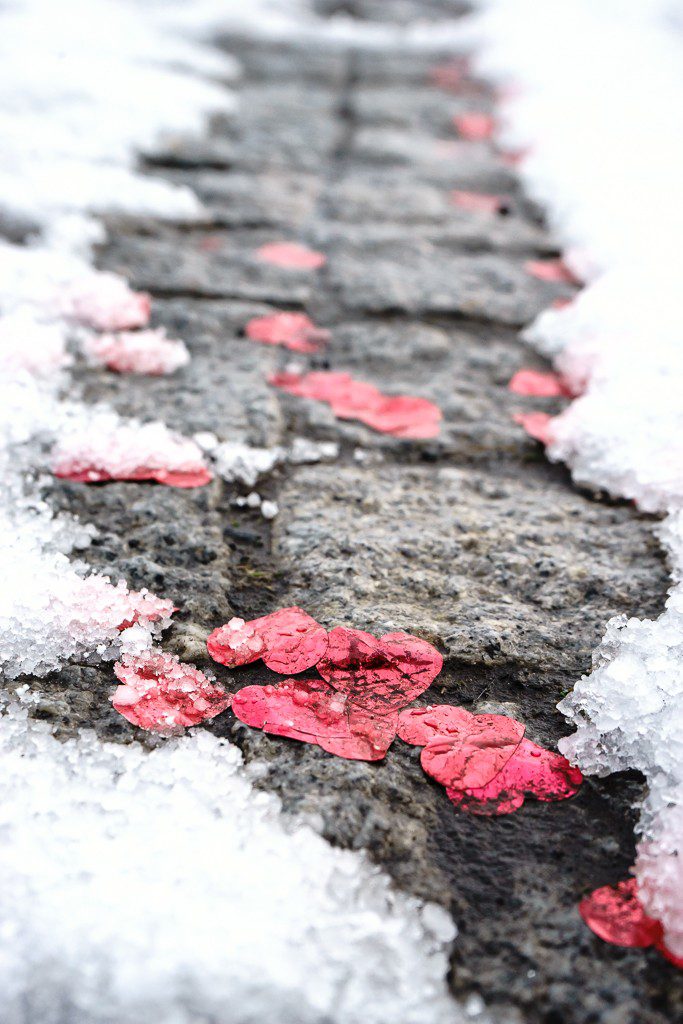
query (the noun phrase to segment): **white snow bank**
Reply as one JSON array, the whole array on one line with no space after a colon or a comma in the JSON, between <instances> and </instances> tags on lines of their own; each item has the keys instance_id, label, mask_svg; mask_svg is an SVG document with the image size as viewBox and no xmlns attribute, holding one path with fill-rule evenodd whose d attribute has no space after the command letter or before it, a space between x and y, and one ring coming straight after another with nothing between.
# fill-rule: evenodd
<instances>
[{"instance_id":1,"label":"white snow bank","mask_svg":"<svg viewBox=\"0 0 683 1024\"><path fill-rule=\"evenodd\" d=\"M15 703L5 713L0 731L0 769L4 782L0 827L5 838L0 854L3 883L3 939L0 957L0 998L4 1024L67 1022L71 1024L192 1024L200 1019L230 1024L321 1024L333 1021L339 1024L456 1024L464 1019L449 998L443 980L447 965L445 950L455 931L446 911L394 893L387 878L358 854L335 850L308 827L287 825L274 798L252 790L236 747L201 730L180 741L170 740L149 753L137 745L103 744L91 733L59 744L43 724L32 723Z\"/></svg>"},{"instance_id":2,"label":"white snow bank","mask_svg":"<svg viewBox=\"0 0 683 1024\"><path fill-rule=\"evenodd\" d=\"M92 733L60 744L11 699L0 719L2 926L0 930L0 1014L4 1024L193 1024L200 1019L230 1024L312 1024L457 1023L465 1019L443 982L454 926L444 910L395 894L386 878L359 854L337 851L308 829L287 822L274 799L253 791L234 747L201 731L148 752L135 745L103 745ZM266 16L273 4L177 0L15 0L0 7L0 239L0 333L0 579L0 666L8 676L45 674L74 657L89 659L143 651L169 619L170 603L93 574L67 556L86 547L92 531L53 513L43 499L51 448L83 458L106 456L120 467L136 445L136 457L166 453L195 459L194 442L175 443L163 425L122 424L113 414L67 401L68 344L75 324L113 331L146 326L150 303L114 275L92 270L90 246L104 236L95 214L110 210L175 218L193 217L201 210L193 194L135 172L135 151L164 133L196 131L209 110L228 110L233 101L220 84L233 76L229 59L191 40L227 13L248 9L250 19ZM296 457L304 461L317 454L303 444ZM467 1019L485 1017L477 1003ZM21 234L33 233L27 245L15 244Z\"/></svg>"},{"instance_id":3,"label":"white snow bank","mask_svg":"<svg viewBox=\"0 0 683 1024\"><path fill-rule=\"evenodd\" d=\"M577 732L559 746L586 771L602 774L633 766L644 772L650 786L641 821L643 836L635 869L647 911L663 922L668 946L675 955L683 956L683 585L679 582L683 565L683 311L680 283L680 248L683 235L683 149L678 128L683 97L683 6L679 0L557 0L495 0L478 20L476 32L483 43L481 67L484 72L515 83L515 97L504 107L501 140L514 149L530 149L521 169L530 193L544 205L569 265L589 282L570 307L544 312L525 333L583 393L554 423L550 458L567 461L576 480L634 500L644 510L668 513L663 529L677 581L663 615L657 621L615 620L610 625L591 672L559 706L577 725Z\"/></svg>"}]
</instances>

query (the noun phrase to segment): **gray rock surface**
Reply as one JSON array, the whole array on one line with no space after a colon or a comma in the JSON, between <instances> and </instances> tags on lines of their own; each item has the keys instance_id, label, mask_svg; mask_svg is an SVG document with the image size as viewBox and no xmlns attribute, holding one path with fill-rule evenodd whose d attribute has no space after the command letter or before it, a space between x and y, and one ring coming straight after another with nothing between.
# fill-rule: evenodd
<instances>
[{"instance_id":1,"label":"gray rock surface","mask_svg":"<svg viewBox=\"0 0 683 1024\"><path fill-rule=\"evenodd\" d=\"M456 702L475 710L505 710L526 720L530 737L552 746L567 727L554 705L583 670L610 614L656 614L663 604L667 576L647 519L630 506L576 490L561 467L551 467L510 416L519 408L557 409L555 400L520 400L505 389L510 375L522 365L541 365L513 330L563 290L527 277L523 260L554 249L507 167L489 145L461 145L448 157L449 118L464 100L427 86L433 56L326 49L233 37L222 41L244 64L240 111L234 119L218 118L202 140L172 139L147 159L148 172L193 185L208 204L207 223L191 227L112 221L100 265L123 273L154 296L154 320L187 341L193 362L172 378L135 379L82 367L78 381L88 400L106 399L124 414L161 419L184 433L212 429L220 439L271 445L304 435L341 444L338 464L277 468L258 490L281 505L274 523L232 504L241 488L216 480L205 489L181 491L144 484L55 484L54 499L100 530L89 555L91 564L172 599L180 607L165 646L207 668L205 636L235 613L249 618L296 601L327 624L412 631L435 642L446 656L445 670L424 700ZM352 762L247 728L226 712L208 727L235 740L259 769L261 786L279 793L287 810L312 815L332 843L367 848L403 888L451 908L460 929L450 977L456 994L480 992L488 1003L518 1007L532 1024L666 1024L682 1009L675 970L653 951L623 950L599 942L582 924L575 907L586 891L624 876L633 860L633 805L643 786L637 775L586 782L577 798L557 806L528 802L518 813L495 820L459 814L420 768L416 750L397 740L382 764ZM252 343L241 333L248 318L280 308L304 308L334 335L328 350L299 363L347 370L391 393L410 392L436 400L445 414L442 435L433 441L407 443L334 418L326 406L275 392L265 378L293 355ZM40 685L46 693L38 710L63 735L85 724L122 743L141 736L110 708L113 677L107 667L74 665ZM403 22L417 13L450 17L460 6L446 0L336 3L320 0L319 11ZM284 237L323 247L329 264L318 273L278 270L254 259L257 246ZM492 218L452 210L445 193L456 187L510 194L512 215ZM259 665L232 673L210 664L229 689L273 678Z\"/></svg>"}]
</instances>

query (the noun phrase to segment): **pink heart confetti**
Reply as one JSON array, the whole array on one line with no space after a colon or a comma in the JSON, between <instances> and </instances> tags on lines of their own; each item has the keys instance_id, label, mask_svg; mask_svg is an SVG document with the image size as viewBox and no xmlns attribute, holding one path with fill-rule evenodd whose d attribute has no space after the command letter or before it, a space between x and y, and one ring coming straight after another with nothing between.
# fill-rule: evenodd
<instances>
[{"instance_id":1,"label":"pink heart confetti","mask_svg":"<svg viewBox=\"0 0 683 1024\"><path fill-rule=\"evenodd\" d=\"M553 419L549 414L542 412L530 412L528 413L517 413L512 416L513 420L523 428L529 436L547 446L553 443L554 437L551 424Z\"/></svg>"},{"instance_id":2,"label":"pink heart confetti","mask_svg":"<svg viewBox=\"0 0 683 1024\"><path fill-rule=\"evenodd\" d=\"M308 316L302 313L280 312L272 315L254 318L248 321L245 330L247 337L264 344L279 345L291 350L306 353L318 352L329 341L331 336L329 331L316 326Z\"/></svg>"},{"instance_id":3,"label":"pink heart confetti","mask_svg":"<svg viewBox=\"0 0 683 1024\"><path fill-rule=\"evenodd\" d=\"M454 116L453 121L460 137L468 141L486 141L492 138L495 128L495 121L492 115L481 112L469 112L460 114Z\"/></svg>"},{"instance_id":4,"label":"pink heart confetti","mask_svg":"<svg viewBox=\"0 0 683 1024\"><path fill-rule=\"evenodd\" d=\"M546 260L530 260L525 262L524 267L526 272L540 280L548 282L574 284L578 284L577 280L564 262L560 259L550 259Z\"/></svg>"},{"instance_id":5,"label":"pink heart confetti","mask_svg":"<svg viewBox=\"0 0 683 1024\"><path fill-rule=\"evenodd\" d=\"M426 399L408 396L386 396L372 385L354 380L349 374L323 371L304 374L283 372L270 376L269 382L293 395L327 402L337 417L343 419L357 420L377 431L405 439L427 439L438 435L442 416L438 407Z\"/></svg>"},{"instance_id":6,"label":"pink heart confetti","mask_svg":"<svg viewBox=\"0 0 683 1024\"><path fill-rule=\"evenodd\" d=\"M461 809L480 815L500 815L510 813L523 805L526 794L542 802L563 800L575 796L582 783L583 778L579 769L572 766L562 755L549 751L527 739L522 739L521 743L499 773L486 785L465 790L448 788L447 793L453 804Z\"/></svg>"},{"instance_id":7,"label":"pink heart confetti","mask_svg":"<svg viewBox=\"0 0 683 1024\"><path fill-rule=\"evenodd\" d=\"M256 250L256 256L260 261L284 268L301 269L318 269L326 263L326 255L310 249L298 243L286 242L275 242L265 244Z\"/></svg>"},{"instance_id":8,"label":"pink heart confetti","mask_svg":"<svg viewBox=\"0 0 683 1024\"><path fill-rule=\"evenodd\" d=\"M374 712L382 713L389 709L397 709L408 704L428 688L442 669L443 658L436 649L426 641L406 633L398 632L384 635L379 640L370 634L358 630L337 627L328 634L327 652L317 665L318 671L335 689L346 694L358 705Z\"/></svg>"},{"instance_id":9,"label":"pink heart confetti","mask_svg":"<svg viewBox=\"0 0 683 1024\"><path fill-rule=\"evenodd\" d=\"M570 393L563 381L557 374L550 372L544 372L528 369L522 369L514 374L508 385L508 389L515 394L537 397L553 397L562 396L569 397Z\"/></svg>"},{"instance_id":10,"label":"pink heart confetti","mask_svg":"<svg viewBox=\"0 0 683 1024\"><path fill-rule=\"evenodd\" d=\"M497 214L506 209L507 202L503 196L459 190L452 190L449 194L450 202L462 209L473 212L487 214Z\"/></svg>"},{"instance_id":11,"label":"pink heart confetti","mask_svg":"<svg viewBox=\"0 0 683 1024\"><path fill-rule=\"evenodd\" d=\"M395 735L397 715L391 713L378 719L353 706L346 696L332 689L327 683L317 679L300 680L288 679L275 686L251 686L243 688L233 698L233 713L244 723L268 733L318 745L329 752L345 758L374 761L384 757Z\"/></svg>"},{"instance_id":12,"label":"pink heart confetti","mask_svg":"<svg viewBox=\"0 0 683 1024\"><path fill-rule=\"evenodd\" d=\"M114 665L114 671L120 683L111 699L114 708L131 723L147 730L164 734L171 734L216 716L230 706L231 698L219 685L211 681L193 665L181 663L177 657L157 650L153 650L141 655L126 656Z\"/></svg>"},{"instance_id":13,"label":"pink heart confetti","mask_svg":"<svg viewBox=\"0 0 683 1024\"><path fill-rule=\"evenodd\" d=\"M247 622L240 618L234 618L211 633L207 641L208 652L215 661L232 668L251 663L262 658L267 667L282 674L297 674L316 665L327 650L327 631L309 615L297 607L289 607Z\"/></svg>"}]
</instances>

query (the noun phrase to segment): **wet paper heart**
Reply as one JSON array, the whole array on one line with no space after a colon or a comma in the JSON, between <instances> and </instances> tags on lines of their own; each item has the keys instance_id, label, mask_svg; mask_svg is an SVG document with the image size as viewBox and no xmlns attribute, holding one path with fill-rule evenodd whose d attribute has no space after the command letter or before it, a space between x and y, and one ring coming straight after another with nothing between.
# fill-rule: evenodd
<instances>
[{"instance_id":1,"label":"wet paper heart","mask_svg":"<svg viewBox=\"0 0 683 1024\"><path fill-rule=\"evenodd\" d=\"M524 268L528 274L540 280L548 282L572 284L576 285L579 283L574 275L571 271L561 259L549 259L547 260L529 260L525 262Z\"/></svg>"},{"instance_id":2,"label":"wet paper heart","mask_svg":"<svg viewBox=\"0 0 683 1024\"><path fill-rule=\"evenodd\" d=\"M246 324L245 333L248 338L263 344L280 345L290 350L305 353L319 352L329 341L331 336L329 331L316 326L308 316L302 313L281 312L272 315L253 318Z\"/></svg>"},{"instance_id":3,"label":"wet paper heart","mask_svg":"<svg viewBox=\"0 0 683 1024\"><path fill-rule=\"evenodd\" d=\"M147 730L163 734L173 734L185 727L196 725L219 714L230 706L232 696L192 665L181 663L177 657L158 650L152 650L141 655L126 656L114 665L114 671L120 683L111 699L114 708L131 723Z\"/></svg>"},{"instance_id":4,"label":"wet paper heart","mask_svg":"<svg viewBox=\"0 0 683 1024\"><path fill-rule=\"evenodd\" d=\"M527 739L522 739L519 746L498 774L485 786L466 789L447 788L447 794L455 806L471 813L486 816L497 816L510 813L522 806L527 795L543 802L559 801L573 797L581 786L583 778L579 769L573 766L560 754L547 750Z\"/></svg>"},{"instance_id":5,"label":"wet paper heart","mask_svg":"<svg viewBox=\"0 0 683 1024\"><path fill-rule=\"evenodd\" d=\"M299 243L285 242L276 242L263 245L255 252L258 260L283 268L300 269L318 269L326 263L326 256Z\"/></svg>"},{"instance_id":6,"label":"wet paper heart","mask_svg":"<svg viewBox=\"0 0 683 1024\"><path fill-rule=\"evenodd\" d=\"M262 658L267 667L276 672L289 675L299 673L315 666L327 650L327 631L314 619L298 607L289 607L247 622L239 618L234 618L211 633L207 641L208 652L214 660L230 668L248 664Z\"/></svg>"},{"instance_id":7,"label":"wet paper heart","mask_svg":"<svg viewBox=\"0 0 683 1024\"><path fill-rule=\"evenodd\" d=\"M485 787L502 771L521 743L525 726L513 719L498 715L474 715L469 722L465 722L457 732L452 732L448 737L438 736L430 740L422 751L421 764L427 774L449 789L466 790Z\"/></svg>"},{"instance_id":8,"label":"wet paper heart","mask_svg":"<svg viewBox=\"0 0 683 1024\"><path fill-rule=\"evenodd\" d=\"M424 746L437 737L459 736L467 725L474 717L472 713L460 707L451 705L431 705L426 707L405 709L399 714L398 735L405 742L415 745Z\"/></svg>"},{"instance_id":9,"label":"wet paper heart","mask_svg":"<svg viewBox=\"0 0 683 1024\"><path fill-rule=\"evenodd\" d=\"M453 122L461 138L467 141L486 141L492 138L495 128L495 121L492 115L481 112L470 112L456 115Z\"/></svg>"},{"instance_id":10,"label":"wet paper heart","mask_svg":"<svg viewBox=\"0 0 683 1024\"><path fill-rule=\"evenodd\" d=\"M428 439L438 435L442 416L440 409L427 399L411 396L387 396L368 383L355 380L347 373L319 371L304 374L284 372L271 375L269 383L299 397L310 398L328 403L337 417L341 419L357 420L377 431L406 439Z\"/></svg>"},{"instance_id":11,"label":"wet paper heart","mask_svg":"<svg viewBox=\"0 0 683 1024\"><path fill-rule=\"evenodd\" d=\"M261 729L265 732L317 745L328 752L347 759L375 761L383 759L396 733L397 712L390 712L382 716L370 715L364 709L354 706L345 694L336 691L323 680L315 679L298 680L288 679L275 686L251 686L243 688L233 698L232 709L238 719L248 725Z\"/></svg>"},{"instance_id":12,"label":"wet paper heart","mask_svg":"<svg viewBox=\"0 0 683 1024\"><path fill-rule=\"evenodd\" d=\"M431 644L407 633L399 632L388 634L378 639L368 633L358 630L337 627L328 634L327 652L318 664L318 671L335 689L348 695L360 707L377 712L404 707L427 689L442 669L443 658Z\"/></svg>"}]
</instances>

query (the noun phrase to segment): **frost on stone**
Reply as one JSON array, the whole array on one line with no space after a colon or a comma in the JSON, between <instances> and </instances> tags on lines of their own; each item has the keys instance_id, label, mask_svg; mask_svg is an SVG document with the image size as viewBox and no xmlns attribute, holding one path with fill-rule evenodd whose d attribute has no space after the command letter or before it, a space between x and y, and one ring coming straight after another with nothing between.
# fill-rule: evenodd
<instances>
[{"instance_id":1,"label":"frost on stone","mask_svg":"<svg viewBox=\"0 0 683 1024\"><path fill-rule=\"evenodd\" d=\"M0 813L4 838L0 854L3 889L3 926L7 935L0 972L4 1017L44 1024L54 1020L54 1008L75 1007L88 1024L167 1024L172 1020L273 1020L273 1006L282 1024L383 1024L392 1019L407 1024L463 1024L466 1018L447 992L448 951L456 931L447 912L396 892L388 878L360 853L335 849L306 826L281 819L276 798L252 791L237 748L201 729L147 751L137 744L103 744L91 733L58 743L46 727L12 705L0 723L0 766L5 792Z\"/></svg>"},{"instance_id":2,"label":"frost on stone","mask_svg":"<svg viewBox=\"0 0 683 1024\"><path fill-rule=\"evenodd\" d=\"M493 116L487 113L474 111L455 115L453 121L460 138L466 141L479 142L490 140L493 136L496 125Z\"/></svg>"},{"instance_id":3,"label":"frost on stone","mask_svg":"<svg viewBox=\"0 0 683 1024\"><path fill-rule=\"evenodd\" d=\"M666 943L661 922L647 915L640 897L638 882L634 877L613 885L606 885L595 890L581 901L578 909L585 923L602 940L617 946L643 948L654 947L676 966L683 969L683 956L677 956Z\"/></svg>"},{"instance_id":4,"label":"frost on stone","mask_svg":"<svg viewBox=\"0 0 683 1024\"><path fill-rule=\"evenodd\" d=\"M161 422L143 424L130 420L123 420L115 412L99 411L77 417L60 431L58 439L51 453L51 468L56 477L89 483L113 480L141 481L148 480L180 488L201 486L209 482L212 477L195 442L172 432Z\"/></svg>"},{"instance_id":5,"label":"frost on stone","mask_svg":"<svg viewBox=\"0 0 683 1024\"><path fill-rule=\"evenodd\" d=\"M444 659L433 646L420 638L401 632L386 634L378 639L369 633L344 627L335 627L327 636L327 648L317 665L318 673L336 689L348 695L360 706L372 711L393 710L406 706L429 687L441 670Z\"/></svg>"},{"instance_id":6,"label":"frost on stone","mask_svg":"<svg viewBox=\"0 0 683 1024\"><path fill-rule=\"evenodd\" d=\"M522 806L527 795L544 802L567 799L577 794L583 775L563 757L524 738L524 724L505 716L490 714L475 715L460 707L448 705L404 709L399 715L398 734L405 742L424 747L420 760L426 772L446 787L447 795L455 807L476 815L497 816L514 812Z\"/></svg>"},{"instance_id":7,"label":"frost on stone","mask_svg":"<svg viewBox=\"0 0 683 1024\"><path fill-rule=\"evenodd\" d=\"M299 243L287 242L273 242L261 246L255 253L257 260L283 268L309 270L318 269L326 263L326 256Z\"/></svg>"},{"instance_id":8,"label":"frost on stone","mask_svg":"<svg viewBox=\"0 0 683 1024\"><path fill-rule=\"evenodd\" d=\"M359 707L346 695L335 690L321 679L287 679L275 686L247 686L234 695L232 709L237 718L246 724L268 733L318 745L327 752L348 759L372 761L383 759L396 734L397 711L389 711L381 716L371 714Z\"/></svg>"},{"instance_id":9,"label":"frost on stone","mask_svg":"<svg viewBox=\"0 0 683 1024\"><path fill-rule=\"evenodd\" d=\"M165 329L159 328L139 331L125 331L114 334L104 334L87 336L82 343L83 352L91 362L98 364L118 373L130 373L156 376L169 374L188 363L190 358L188 350L182 341L167 338Z\"/></svg>"},{"instance_id":10,"label":"frost on stone","mask_svg":"<svg viewBox=\"0 0 683 1024\"><path fill-rule=\"evenodd\" d=\"M504 196L459 190L452 190L449 194L449 199L451 203L459 208L469 212L488 214L497 214L505 211L509 203Z\"/></svg>"},{"instance_id":11,"label":"frost on stone","mask_svg":"<svg viewBox=\"0 0 683 1024\"><path fill-rule=\"evenodd\" d=\"M371 384L354 380L348 373L315 371L305 374L282 372L270 376L270 383L294 395L327 402L336 416L341 419L357 420L378 431L406 439L426 439L438 436L442 415L440 409L433 403L423 398L408 396L386 396Z\"/></svg>"},{"instance_id":12,"label":"frost on stone","mask_svg":"<svg viewBox=\"0 0 683 1024\"><path fill-rule=\"evenodd\" d=\"M329 331L316 326L308 316L302 313L281 312L271 315L253 318L246 324L245 335L252 340L271 345L280 345L290 350L305 353L317 352L329 342L331 335Z\"/></svg>"},{"instance_id":13,"label":"frost on stone","mask_svg":"<svg viewBox=\"0 0 683 1024\"><path fill-rule=\"evenodd\" d=\"M111 698L114 708L131 723L147 730L167 735L215 717L230 706L231 696L193 665L183 663L175 656L155 648L140 655L126 656L113 667L120 684Z\"/></svg>"},{"instance_id":14,"label":"frost on stone","mask_svg":"<svg viewBox=\"0 0 683 1024\"><path fill-rule=\"evenodd\" d=\"M226 624L214 630L206 641L209 653L214 660L230 668L248 664L261 658L269 669L284 674L294 674L302 672L318 664L327 649L328 643L326 630L301 608L288 607L250 621L235 617Z\"/></svg>"}]
</instances>

